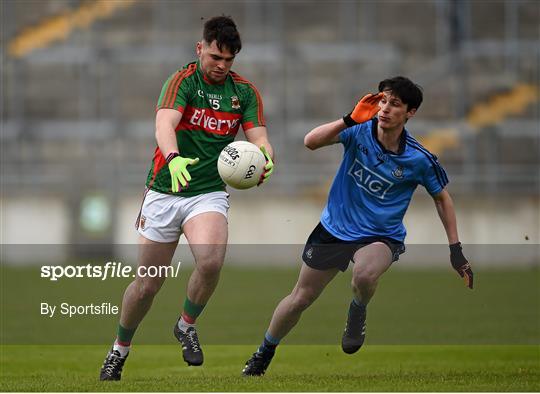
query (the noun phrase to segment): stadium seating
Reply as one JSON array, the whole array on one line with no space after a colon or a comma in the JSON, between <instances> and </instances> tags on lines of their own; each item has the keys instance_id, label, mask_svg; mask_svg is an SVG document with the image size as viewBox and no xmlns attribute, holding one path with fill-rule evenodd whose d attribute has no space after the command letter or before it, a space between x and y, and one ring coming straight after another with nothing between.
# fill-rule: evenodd
<instances>
[{"instance_id":1,"label":"stadium seating","mask_svg":"<svg viewBox=\"0 0 540 394\"><path fill-rule=\"evenodd\" d=\"M169 2L101 1L93 2L5 2L5 30L9 47L2 73L4 95L10 99L2 101L4 117L2 143L7 147L1 163L10 175L3 181L24 188L46 178L53 190L63 182L58 168L69 168L75 160L88 162L89 178L98 185L104 182L102 170L93 161L115 156L114 167L130 174L122 180L131 191L139 189L152 152L154 106L162 82L170 73L194 57L194 42L200 38L201 18L223 13L234 15L243 35L244 47L234 68L257 85L263 96L271 137L278 153L280 168L287 168L287 176L275 176L273 193L301 193L321 186L320 177L332 177L341 155L334 149L313 153L302 148L302 137L313 125L339 117L365 92L375 90L378 81L393 74L407 74L424 87L425 99L418 117L409 123L416 136L437 155L453 174L458 192L473 190L470 185L481 180L473 192L503 190L512 183L512 189L534 194L539 188L538 125L538 14L535 1L471 2L432 1L390 2L319 2L316 8L301 2L208 2L184 2L172 7ZM22 162L30 154L41 170L36 174ZM455 27L449 15L458 14L462 23Z\"/></svg>"}]
</instances>

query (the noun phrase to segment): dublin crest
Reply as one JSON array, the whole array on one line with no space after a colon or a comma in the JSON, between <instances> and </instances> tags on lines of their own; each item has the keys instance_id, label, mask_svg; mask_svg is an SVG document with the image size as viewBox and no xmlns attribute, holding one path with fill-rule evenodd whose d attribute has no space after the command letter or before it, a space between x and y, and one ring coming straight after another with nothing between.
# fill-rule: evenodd
<instances>
[{"instance_id":1,"label":"dublin crest","mask_svg":"<svg viewBox=\"0 0 540 394\"><path fill-rule=\"evenodd\" d=\"M397 166L392 172L392 174L395 178L399 179L402 179L403 177L403 168L401 166Z\"/></svg>"}]
</instances>

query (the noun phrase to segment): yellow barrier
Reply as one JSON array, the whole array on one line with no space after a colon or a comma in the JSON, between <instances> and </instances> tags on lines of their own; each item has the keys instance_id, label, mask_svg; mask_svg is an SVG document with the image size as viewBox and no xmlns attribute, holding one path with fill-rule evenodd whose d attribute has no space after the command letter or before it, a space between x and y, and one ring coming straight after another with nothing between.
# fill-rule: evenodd
<instances>
[{"instance_id":1,"label":"yellow barrier","mask_svg":"<svg viewBox=\"0 0 540 394\"><path fill-rule=\"evenodd\" d=\"M443 150L459 147L461 143L458 130L454 128L446 128L442 129L435 129L430 131L427 135L418 137L419 142L427 149L432 153L436 155L439 155L445 151Z\"/></svg>"},{"instance_id":2,"label":"yellow barrier","mask_svg":"<svg viewBox=\"0 0 540 394\"><path fill-rule=\"evenodd\" d=\"M499 123L509 116L523 113L529 105L535 102L539 99L539 94L538 89L534 86L521 83L514 86L510 91L495 95L485 102L477 104L470 111L466 119L473 132L478 132L483 128L491 126ZM447 149L459 147L461 143L457 129L436 129L431 131L427 134L419 138L420 143L434 154L439 155Z\"/></svg>"},{"instance_id":3,"label":"yellow barrier","mask_svg":"<svg viewBox=\"0 0 540 394\"><path fill-rule=\"evenodd\" d=\"M47 47L57 41L66 40L73 31L78 28L85 29L89 28L91 24L100 19L105 19L111 16L118 10L132 6L138 0L96 0L84 2L76 9L53 16L34 26L26 28L10 41L8 48L9 55L16 57L22 57L28 54L35 49Z\"/></svg>"},{"instance_id":4,"label":"yellow barrier","mask_svg":"<svg viewBox=\"0 0 540 394\"><path fill-rule=\"evenodd\" d=\"M490 126L498 123L510 115L516 115L524 112L529 105L537 101L539 96L538 90L535 86L524 84L517 84L513 89L508 92L496 95L486 102L475 105L469 113L467 117L468 124L477 129Z\"/></svg>"}]
</instances>

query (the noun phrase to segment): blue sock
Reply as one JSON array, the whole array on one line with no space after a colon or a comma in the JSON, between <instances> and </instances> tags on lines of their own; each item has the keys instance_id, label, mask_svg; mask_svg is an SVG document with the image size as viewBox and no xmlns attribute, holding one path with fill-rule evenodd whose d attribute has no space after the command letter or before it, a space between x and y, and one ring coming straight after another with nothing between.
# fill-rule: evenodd
<instances>
[{"instance_id":1,"label":"blue sock","mask_svg":"<svg viewBox=\"0 0 540 394\"><path fill-rule=\"evenodd\" d=\"M361 309L365 310L366 309L366 305L360 301L355 297L353 297L352 303Z\"/></svg>"},{"instance_id":2,"label":"blue sock","mask_svg":"<svg viewBox=\"0 0 540 394\"><path fill-rule=\"evenodd\" d=\"M278 345L280 341L281 340L272 336L267 332L266 332L262 343L258 350L259 352L264 353L275 353L275 350Z\"/></svg>"}]
</instances>

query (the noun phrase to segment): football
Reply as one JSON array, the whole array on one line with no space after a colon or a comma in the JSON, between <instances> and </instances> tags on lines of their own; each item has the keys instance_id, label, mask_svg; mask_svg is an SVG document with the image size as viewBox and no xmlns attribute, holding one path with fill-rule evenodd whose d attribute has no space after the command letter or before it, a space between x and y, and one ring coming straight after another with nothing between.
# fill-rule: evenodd
<instances>
[{"instance_id":1,"label":"football","mask_svg":"<svg viewBox=\"0 0 540 394\"><path fill-rule=\"evenodd\" d=\"M237 141L231 143L224 148L221 152L218 159L217 166L219 174L224 182L228 185L236 189L247 189L257 185L264 170L266 164L266 160L260 149L255 145L246 141Z\"/></svg>"}]
</instances>

